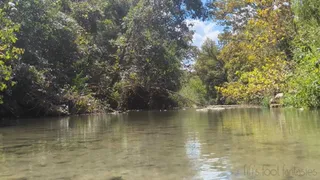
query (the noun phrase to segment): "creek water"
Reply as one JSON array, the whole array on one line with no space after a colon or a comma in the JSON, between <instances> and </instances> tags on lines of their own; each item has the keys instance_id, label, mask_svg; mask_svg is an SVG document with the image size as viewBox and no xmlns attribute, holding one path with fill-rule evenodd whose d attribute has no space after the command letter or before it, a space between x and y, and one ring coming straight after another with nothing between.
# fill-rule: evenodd
<instances>
[{"instance_id":1,"label":"creek water","mask_svg":"<svg viewBox=\"0 0 320 180\"><path fill-rule=\"evenodd\" d=\"M320 179L320 111L302 111L294 109L278 109L239 108L198 112L193 109L161 112L155 111L130 112L126 114L113 115L105 114L56 118L28 119L19 120L18 125L0 128L0 179L37 179L42 180L46 179L123 180L159 179L163 180L194 179L216 180L225 179L277 179L281 180L298 179Z\"/></svg>"}]
</instances>

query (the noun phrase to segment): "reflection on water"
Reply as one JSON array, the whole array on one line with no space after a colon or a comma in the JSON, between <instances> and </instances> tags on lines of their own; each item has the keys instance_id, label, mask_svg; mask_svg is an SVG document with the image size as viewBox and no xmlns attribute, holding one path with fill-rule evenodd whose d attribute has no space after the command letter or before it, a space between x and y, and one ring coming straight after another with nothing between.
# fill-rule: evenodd
<instances>
[{"instance_id":1,"label":"reflection on water","mask_svg":"<svg viewBox=\"0 0 320 180\"><path fill-rule=\"evenodd\" d=\"M24 120L17 126L0 128L0 179L115 179L247 179L320 179L320 145L319 112L315 111L251 109L231 109L222 111L197 112L194 110L158 112L131 112L127 114L113 115L98 115Z\"/></svg>"}]
</instances>

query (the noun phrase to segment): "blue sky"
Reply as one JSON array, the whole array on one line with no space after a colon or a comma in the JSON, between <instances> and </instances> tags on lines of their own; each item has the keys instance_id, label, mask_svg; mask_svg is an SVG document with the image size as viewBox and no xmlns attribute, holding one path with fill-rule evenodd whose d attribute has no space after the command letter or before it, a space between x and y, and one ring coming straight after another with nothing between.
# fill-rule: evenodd
<instances>
[{"instance_id":1,"label":"blue sky","mask_svg":"<svg viewBox=\"0 0 320 180\"><path fill-rule=\"evenodd\" d=\"M218 40L218 35L223 31L223 27L222 27L218 25L212 21L206 21L204 22L200 20L189 19L187 22L189 24L193 24L194 26L189 28L196 32L193 34L193 45L194 45L200 48L204 41L208 38L209 38L216 41ZM202 0L203 3L205 3L209 0Z\"/></svg>"},{"instance_id":2,"label":"blue sky","mask_svg":"<svg viewBox=\"0 0 320 180\"><path fill-rule=\"evenodd\" d=\"M200 48L204 41L208 38L213 39L211 40L217 41L219 33L221 33L223 29L223 27L219 26L215 23L211 21L206 21L204 22L200 20L191 19L187 19L187 24L193 24L193 26L190 26L190 29L194 31L193 40L193 45L194 45Z\"/></svg>"}]
</instances>

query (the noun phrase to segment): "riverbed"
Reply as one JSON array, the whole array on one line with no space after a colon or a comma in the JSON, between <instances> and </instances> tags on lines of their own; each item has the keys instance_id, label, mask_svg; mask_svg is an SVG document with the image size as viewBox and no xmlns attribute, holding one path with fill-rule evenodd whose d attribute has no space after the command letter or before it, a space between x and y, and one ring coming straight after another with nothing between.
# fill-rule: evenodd
<instances>
[{"instance_id":1,"label":"riverbed","mask_svg":"<svg viewBox=\"0 0 320 180\"><path fill-rule=\"evenodd\" d=\"M46 179L121 180L153 180L203 179L207 180L252 179L275 179L284 180L289 179L320 179L320 111L304 111L293 109L231 108L218 110L198 111L193 109L170 111L149 111L131 112L124 114L104 114L55 118L22 119L16 126L4 127L0 128L0 179L37 179L42 180Z\"/></svg>"}]
</instances>

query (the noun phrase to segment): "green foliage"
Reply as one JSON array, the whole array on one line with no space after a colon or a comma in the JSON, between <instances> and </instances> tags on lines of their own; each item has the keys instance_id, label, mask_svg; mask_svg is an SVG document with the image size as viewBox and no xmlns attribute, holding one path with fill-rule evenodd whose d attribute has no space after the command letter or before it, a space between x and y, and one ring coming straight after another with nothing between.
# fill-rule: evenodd
<instances>
[{"instance_id":1,"label":"green foliage","mask_svg":"<svg viewBox=\"0 0 320 180\"><path fill-rule=\"evenodd\" d=\"M300 59L299 57L300 64L298 63L293 75L290 78L289 89L289 93L287 99L286 97L286 102L288 105L292 105L296 107L307 107L316 108L320 107L320 82L319 69L316 64L320 57L318 53L314 54L311 53ZM299 54L294 54L297 55Z\"/></svg>"},{"instance_id":2,"label":"green foliage","mask_svg":"<svg viewBox=\"0 0 320 180\"><path fill-rule=\"evenodd\" d=\"M320 33L319 4L316 0L277 0L216 0L204 8L202 0L92 0L82 1L66 0L44 1L26 0L20 1L6 0L0 2L0 104L0 112L6 115L46 115L63 114L67 111L74 113L85 113L96 112L100 109L139 109L170 108L178 105L234 103L262 103L266 105L276 93L285 92L285 104L300 107L320 107L320 79L319 75L320 57L319 52L320 42L318 37ZM197 53L191 43L193 33L185 21L189 18L206 19L208 15L227 28L219 37L219 46L208 39ZM191 73L186 77L182 62L187 59L196 59Z\"/></svg>"},{"instance_id":3,"label":"green foliage","mask_svg":"<svg viewBox=\"0 0 320 180\"><path fill-rule=\"evenodd\" d=\"M67 108L72 113L82 113L95 112L104 105L108 109L170 108L177 104L171 96L181 88L182 71L182 61L188 57L191 46L192 33L189 29L185 20L190 17L199 18L206 18L206 9L200 0L185 0L181 1L171 0L152 1L144 0L97 0L79 1L67 0L45 1L23 0L11 7L15 11L10 11L8 1L0 3L1 40L0 51L0 78L0 89L4 102L0 107L0 111L8 115L22 116L27 115L39 116L43 115L64 114ZM25 50L20 61L15 61L22 52L21 48ZM8 86L13 80L17 83L14 87Z\"/></svg>"},{"instance_id":4,"label":"green foliage","mask_svg":"<svg viewBox=\"0 0 320 180\"><path fill-rule=\"evenodd\" d=\"M294 9L297 15L296 23L297 27L297 35L294 40L294 58L295 66L294 70L290 76L289 81L289 92L285 102L288 105L297 107L314 108L320 108L320 81L319 70L320 50L319 52L320 42L318 36L320 32L320 28L319 13L320 13L319 2L312 0L306 0L304 1L294 1Z\"/></svg>"},{"instance_id":5,"label":"green foliage","mask_svg":"<svg viewBox=\"0 0 320 180\"><path fill-rule=\"evenodd\" d=\"M18 48L14 46L17 40L15 33L16 32L18 31L20 26L12 21L10 16L9 13L12 12L15 5L12 3L11 7L7 4L4 4L0 3L0 93L6 90L9 86L13 85L12 78L12 61L16 60L20 57L18 56L23 53L23 50ZM0 104L2 104L3 103L2 98L2 94L0 94ZM8 3L6 0L4 3Z\"/></svg>"},{"instance_id":6,"label":"green foliage","mask_svg":"<svg viewBox=\"0 0 320 180\"><path fill-rule=\"evenodd\" d=\"M88 90L87 86L88 86L87 82L89 78L88 76L83 77L83 72L80 72L80 73L76 75L77 76L73 79L72 86L73 84L72 88L73 90L78 92L85 93L86 90Z\"/></svg>"},{"instance_id":7,"label":"green foliage","mask_svg":"<svg viewBox=\"0 0 320 180\"><path fill-rule=\"evenodd\" d=\"M302 1L298 0L292 0L294 8L295 11L299 18L299 22L300 21L308 22L308 24L315 22L319 25L320 25L320 6L319 1L315 0L306 0Z\"/></svg>"},{"instance_id":8,"label":"green foliage","mask_svg":"<svg viewBox=\"0 0 320 180\"><path fill-rule=\"evenodd\" d=\"M192 76L182 88L179 93L179 94L188 99L192 101L190 102L189 100L190 105L193 103L201 104L203 105L208 103L207 98L206 100L207 95L207 91L206 87L200 78L201 77L196 76Z\"/></svg>"},{"instance_id":9,"label":"green foliage","mask_svg":"<svg viewBox=\"0 0 320 180\"><path fill-rule=\"evenodd\" d=\"M297 107L316 108L320 107L320 79L319 75L320 53L320 43L318 36L320 32L320 3L316 0L294 0L290 1L284 0L277 1L269 0L264 1L250 0L231 1L217 0L212 5L213 10L212 14L220 23L227 26L226 31L220 37L222 48L218 58L223 60L228 78L228 82L217 88L225 98L240 103L256 103L267 105L272 97L279 92L285 92L284 104Z\"/></svg>"},{"instance_id":10,"label":"green foliage","mask_svg":"<svg viewBox=\"0 0 320 180\"><path fill-rule=\"evenodd\" d=\"M225 63L226 71L228 75L228 82L218 88L224 97L229 98L239 103L261 103L264 98L271 96L286 89L286 81L287 75L290 71L291 64L290 59L292 55L290 44L295 34L293 27L293 14L289 3L285 0L277 1L269 0L265 1L247 0L243 0L236 3L233 1L225 1L225 7L216 12L216 16L222 18L226 24L231 26L230 30L226 32L219 38L223 43L223 47L219 56ZM242 10L246 11L245 16L240 15ZM233 17L238 16L240 18L230 19L226 17ZM215 4L220 7L222 4Z\"/></svg>"},{"instance_id":11,"label":"green foliage","mask_svg":"<svg viewBox=\"0 0 320 180\"><path fill-rule=\"evenodd\" d=\"M195 69L195 73L200 77L204 84L206 88L207 94L205 97L210 104L213 104L222 103L220 98L220 94L216 89L217 86L221 86L225 81L226 83L226 75L224 66L224 62L220 59L218 57L220 52L217 46L213 40L207 39L203 45L196 59L196 62L194 67Z\"/></svg>"},{"instance_id":12,"label":"green foliage","mask_svg":"<svg viewBox=\"0 0 320 180\"><path fill-rule=\"evenodd\" d=\"M69 108L69 112L73 114L80 114L91 113L100 112L104 109L99 101L90 94L82 95L77 92L69 91L69 92L65 94L64 98L65 98L69 101L68 108Z\"/></svg>"}]
</instances>

